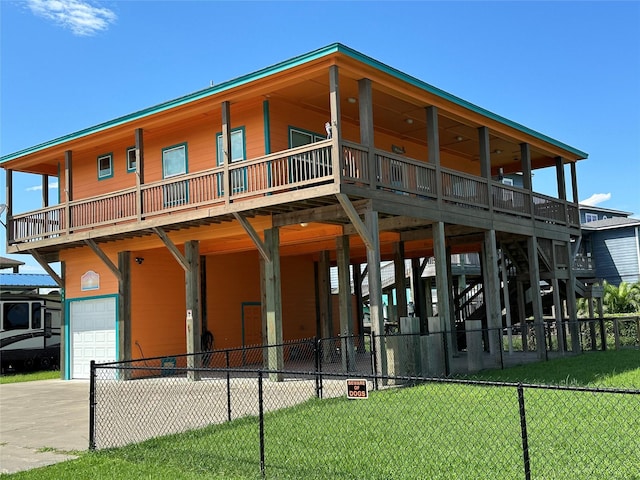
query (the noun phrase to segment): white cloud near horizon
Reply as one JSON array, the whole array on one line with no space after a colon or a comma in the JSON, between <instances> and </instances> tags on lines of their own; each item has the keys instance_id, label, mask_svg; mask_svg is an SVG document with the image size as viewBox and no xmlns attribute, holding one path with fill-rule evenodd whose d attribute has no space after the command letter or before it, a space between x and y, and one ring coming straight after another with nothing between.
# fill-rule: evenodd
<instances>
[{"instance_id":1,"label":"white cloud near horizon","mask_svg":"<svg viewBox=\"0 0 640 480\"><path fill-rule=\"evenodd\" d=\"M605 201L608 201L611 197L611 193L597 193L584 200L580 201L580 204L590 206L595 206Z\"/></svg>"},{"instance_id":2,"label":"white cloud near horizon","mask_svg":"<svg viewBox=\"0 0 640 480\"><path fill-rule=\"evenodd\" d=\"M42 189L42 185L36 185L34 186L28 187L24 190L28 192L35 191L41 191ZM58 182L52 182L50 183L49 184L49 188L52 189L57 189L58 187Z\"/></svg>"},{"instance_id":3,"label":"white cloud near horizon","mask_svg":"<svg viewBox=\"0 0 640 480\"><path fill-rule=\"evenodd\" d=\"M116 14L110 9L97 6L85 0L27 0L27 4L32 13L38 16L52 21L62 27L70 30L74 35L81 36L91 36L108 29L110 24L114 23L117 18Z\"/></svg>"}]
</instances>

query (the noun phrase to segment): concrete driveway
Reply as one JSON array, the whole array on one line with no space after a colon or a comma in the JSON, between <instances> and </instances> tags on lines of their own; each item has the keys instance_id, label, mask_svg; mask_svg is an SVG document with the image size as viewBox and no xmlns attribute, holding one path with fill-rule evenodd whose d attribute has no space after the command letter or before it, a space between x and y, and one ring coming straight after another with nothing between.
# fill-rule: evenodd
<instances>
[{"instance_id":1,"label":"concrete driveway","mask_svg":"<svg viewBox=\"0 0 640 480\"><path fill-rule=\"evenodd\" d=\"M45 380L24 383L6 384L0 386L0 473L11 473L43 466L74 458L73 451L87 450L89 444L88 415L89 381L80 381Z\"/></svg>"}]
</instances>

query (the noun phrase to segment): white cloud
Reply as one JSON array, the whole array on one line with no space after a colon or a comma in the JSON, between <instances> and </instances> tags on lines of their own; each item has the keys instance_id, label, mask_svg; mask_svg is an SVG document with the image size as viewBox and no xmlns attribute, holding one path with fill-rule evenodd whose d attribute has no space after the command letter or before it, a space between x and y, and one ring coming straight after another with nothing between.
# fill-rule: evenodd
<instances>
[{"instance_id":1,"label":"white cloud","mask_svg":"<svg viewBox=\"0 0 640 480\"><path fill-rule=\"evenodd\" d=\"M595 206L605 201L608 201L611 197L611 193L597 193L584 200L580 201L580 204L590 206Z\"/></svg>"},{"instance_id":2,"label":"white cloud","mask_svg":"<svg viewBox=\"0 0 640 480\"><path fill-rule=\"evenodd\" d=\"M29 192L32 191L41 191L42 189L42 185L37 185L29 187L28 187L24 190ZM49 184L49 188L52 189L57 189L58 187L58 182L52 182L50 183Z\"/></svg>"},{"instance_id":3,"label":"white cloud","mask_svg":"<svg viewBox=\"0 0 640 480\"><path fill-rule=\"evenodd\" d=\"M70 29L73 34L80 36L91 36L101 31L107 30L110 24L114 23L117 18L116 14L112 10L95 6L91 3L85 0L27 0L27 4L30 10L36 15L52 21L64 28Z\"/></svg>"}]
</instances>

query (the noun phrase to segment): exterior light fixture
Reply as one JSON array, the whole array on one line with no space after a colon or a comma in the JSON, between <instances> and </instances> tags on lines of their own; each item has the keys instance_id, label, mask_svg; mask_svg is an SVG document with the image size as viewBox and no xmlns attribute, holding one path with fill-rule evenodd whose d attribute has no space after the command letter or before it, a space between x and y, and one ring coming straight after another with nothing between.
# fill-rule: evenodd
<instances>
[{"instance_id":1,"label":"exterior light fixture","mask_svg":"<svg viewBox=\"0 0 640 480\"><path fill-rule=\"evenodd\" d=\"M414 120L412 118L408 118L404 120L406 121L405 122L410 125L414 123Z\"/></svg>"},{"instance_id":2,"label":"exterior light fixture","mask_svg":"<svg viewBox=\"0 0 640 480\"><path fill-rule=\"evenodd\" d=\"M355 104L357 100L355 99L357 98L352 97L348 97L347 99L348 103Z\"/></svg>"}]
</instances>

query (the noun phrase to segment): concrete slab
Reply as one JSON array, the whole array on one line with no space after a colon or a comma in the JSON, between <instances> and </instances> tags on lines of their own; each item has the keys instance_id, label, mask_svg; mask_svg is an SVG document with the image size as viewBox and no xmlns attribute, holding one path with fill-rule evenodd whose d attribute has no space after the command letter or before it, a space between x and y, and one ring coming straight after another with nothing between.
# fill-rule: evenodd
<instances>
[{"instance_id":1,"label":"concrete slab","mask_svg":"<svg viewBox=\"0 0 640 480\"><path fill-rule=\"evenodd\" d=\"M44 380L40 381L0 385L0 473L11 473L38 467L74 458L73 452L87 450L89 445L88 412L89 382L85 381Z\"/></svg>"}]
</instances>

